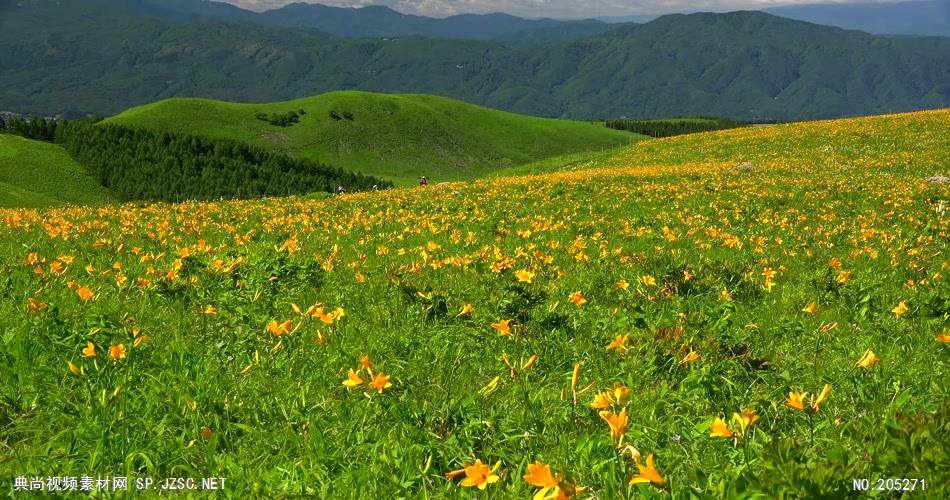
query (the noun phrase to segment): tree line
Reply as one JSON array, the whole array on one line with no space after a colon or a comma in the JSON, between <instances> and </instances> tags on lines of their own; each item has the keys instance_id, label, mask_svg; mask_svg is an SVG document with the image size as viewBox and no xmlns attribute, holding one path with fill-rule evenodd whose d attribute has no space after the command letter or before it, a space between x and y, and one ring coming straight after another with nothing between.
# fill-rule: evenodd
<instances>
[{"instance_id":1,"label":"tree line","mask_svg":"<svg viewBox=\"0 0 950 500\"><path fill-rule=\"evenodd\" d=\"M303 194L316 191L335 192L338 186L343 186L349 192L392 187L393 183L309 160L294 157L236 141L206 138L179 133L163 132L98 123L94 120L61 121L8 117L0 124L6 131L32 139L54 142L62 146L72 158L82 165L120 200L165 201L203 200Z\"/></svg>"},{"instance_id":2,"label":"tree line","mask_svg":"<svg viewBox=\"0 0 950 500\"><path fill-rule=\"evenodd\" d=\"M672 119L663 120L617 119L606 120L605 125L609 128L631 132L658 138L694 133L737 128L745 126L745 123L723 118L702 118L692 119L688 118L680 119Z\"/></svg>"}]
</instances>

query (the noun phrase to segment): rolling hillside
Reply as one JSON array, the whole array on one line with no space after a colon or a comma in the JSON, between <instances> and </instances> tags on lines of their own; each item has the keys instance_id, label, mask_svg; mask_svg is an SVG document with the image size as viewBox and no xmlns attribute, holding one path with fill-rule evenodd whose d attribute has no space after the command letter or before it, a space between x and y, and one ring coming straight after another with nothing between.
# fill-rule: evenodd
<instances>
[{"instance_id":1,"label":"rolling hillside","mask_svg":"<svg viewBox=\"0 0 950 500\"><path fill-rule=\"evenodd\" d=\"M59 474L141 477L226 477L226 494L236 498L539 498L566 490L582 498L851 498L861 483L842 478L916 478L918 498L950 498L950 443L944 438L950 428L950 259L948 253L950 183L926 182L950 166L950 110L743 129L642 142L574 171L308 200L299 197L0 212L0 319L4 326L0 365L0 420L4 434L2 472L25 477ZM757 168L737 170L737 161L754 161Z\"/></svg>"},{"instance_id":2,"label":"rolling hillside","mask_svg":"<svg viewBox=\"0 0 950 500\"><path fill-rule=\"evenodd\" d=\"M89 175L83 167L71 159L63 149L55 145L0 133L0 207L43 207L67 204L97 204L112 201L113 197Z\"/></svg>"},{"instance_id":3,"label":"rolling hillside","mask_svg":"<svg viewBox=\"0 0 950 500\"><path fill-rule=\"evenodd\" d=\"M105 121L114 124L237 140L268 147L343 168L408 183L423 175L429 176L434 182L472 178L497 169L531 162L556 155L625 145L643 137L593 124L529 117L480 107L447 98L425 95L394 95L349 91L272 104L241 104L199 99L171 99L131 109ZM305 111L296 125L281 127L257 118L258 114L279 114L300 110Z\"/></svg>"}]
</instances>

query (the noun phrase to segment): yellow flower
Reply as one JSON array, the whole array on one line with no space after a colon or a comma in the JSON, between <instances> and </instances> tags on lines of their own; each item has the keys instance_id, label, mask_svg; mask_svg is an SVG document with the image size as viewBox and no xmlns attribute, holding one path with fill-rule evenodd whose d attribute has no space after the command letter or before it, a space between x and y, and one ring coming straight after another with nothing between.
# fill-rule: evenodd
<instances>
[{"instance_id":1,"label":"yellow flower","mask_svg":"<svg viewBox=\"0 0 950 500\"><path fill-rule=\"evenodd\" d=\"M732 296L730 292L726 289L723 289L720 295L722 301L730 301L732 300Z\"/></svg>"},{"instance_id":2,"label":"yellow flower","mask_svg":"<svg viewBox=\"0 0 950 500\"><path fill-rule=\"evenodd\" d=\"M28 308L30 312L34 314L38 313L44 309L48 306L48 304L41 302L33 297L29 297L27 301Z\"/></svg>"},{"instance_id":3,"label":"yellow flower","mask_svg":"<svg viewBox=\"0 0 950 500\"><path fill-rule=\"evenodd\" d=\"M122 359L126 357L126 349L124 344L114 344L110 346L109 353L110 359L115 360Z\"/></svg>"},{"instance_id":4,"label":"yellow flower","mask_svg":"<svg viewBox=\"0 0 950 500\"><path fill-rule=\"evenodd\" d=\"M879 363L879 359L872 350L868 349L856 363L856 366L863 368L867 368L875 364Z\"/></svg>"},{"instance_id":5,"label":"yellow flower","mask_svg":"<svg viewBox=\"0 0 950 500\"><path fill-rule=\"evenodd\" d=\"M906 303L906 301L901 301L898 306L897 306L890 311L895 314L896 317L899 317L905 314L908 310Z\"/></svg>"},{"instance_id":6,"label":"yellow flower","mask_svg":"<svg viewBox=\"0 0 950 500\"><path fill-rule=\"evenodd\" d=\"M817 398L814 398L811 404L812 407L815 412L818 412L820 408L820 405L830 392L831 388L830 384L825 384L822 391Z\"/></svg>"},{"instance_id":7,"label":"yellow flower","mask_svg":"<svg viewBox=\"0 0 950 500\"><path fill-rule=\"evenodd\" d=\"M632 392L632 390L619 383L615 383L610 391L613 401L619 406L624 406L626 403L626 399Z\"/></svg>"},{"instance_id":8,"label":"yellow flower","mask_svg":"<svg viewBox=\"0 0 950 500\"><path fill-rule=\"evenodd\" d=\"M595 394L594 399L591 404L591 408L596 409L604 409L608 408L612 405L612 401L610 391L606 391Z\"/></svg>"},{"instance_id":9,"label":"yellow flower","mask_svg":"<svg viewBox=\"0 0 950 500\"><path fill-rule=\"evenodd\" d=\"M81 370L72 362L70 361L68 364L69 369L75 376L80 377L82 374Z\"/></svg>"},{"instance_id":10,"label":"yellow flower","mask_svg":"<svg viewBox=\"0 0 950 500\"><path fill-rule=\"evenodd\" d=\"M581 291L577 291L570 295L569 300L579 308L582 306L588 302Z\"/></svg>"},{"instance_id":11,"label":"yellow flower","mask_svg":"<svg viewBox=\"0 0 950 500\"><path fill-rule=\"evenodd\" d=\"M515 275L518 281L521 282L531 283L536 274L533 272L523 269L522 269L515 272Z\"/></svg>"},{"instance_id":12,"label":"yellow flower","mask_svg":"<svg viewBox=\"0 0 950 500\"><path fill-rule=\"evenodd\" d=\"M647 455L646 464L647 465L637 464L639 474L633 477L629 482L630 485L639 484L645 484L652 483L660 486L666 482L661 476L655 467L653 455L652 453Z\"/></svg>"},{"instance_id":13,"label":"yellow flower","mask_svg":"<svg viewBox=\"0 0 950 500\"><path fill-rule=\"evenodd\" d=\"M620 352L627 352L626 342L628 341L629 335L622 336L618 335L606 348L606 352L612 349L616 349Z\"/></svg>"},{"instance_id":14,"label":"yellow flower","mask_svg":"<svg viewBox=\"0 0 950 500\"><path fill-rule=\"evenodd\" d=\"M474 307L470 304L465 304L461 309L459 314L455 317L460 317L467 316L474 312Z\"/></svg>"},{"instance_id":15,"label":"yellow flower","mask_svg":"<svg viewBox=\"0 0 950 500\"><path fill-rule=\"evenodd\" d=\"M655 286L656 284L656 280L653 276L649 275L645 275L641 277L641 281L644 285L651 286Z\"/></svg>"},{"instance_id":16,"label":"yellow flower","mask_svg":"<svg viewBox=\"0 0 950 500\"><path fill-rule=\"evenodd\" d=\"M576 389L576 387L578 382L581 365L580 363L575 363L572 373L571 384L571 389L573 393Z\"/></svg>"},{"instance_id":17,"label":"yellow flower","mask_svg":"<svg viewBox=\"0 0 950 500\"><path fill-rule=\"evenodd\" d=\"M497 482L499 478L495 473L500 466L501 462L499 460L490 470L487 464L483 464L478 458L474 464L467 466L463 469L452 471L446 474L447 478L452 479L464 473L466 478L461 481L461 486L466 487L471 487L475 486L483 490L490 484Z\"/></svg>"},{"instance_id":18,"label":"yellow flower","mask_svg":"<svg viewBox=\"0 0 950 500\"><path fill-rule=\"evenodd\" d=\"M744 409L742 414L734 413L733 420L734 425L738 426L738 430L740 434L745 434L747 429L759 419L754 410Z\"/></svg>"},{"instance_id":19,"label":"yellow flower","mask_svg":"<svg viewBox=\"0 0 950 500\"><path fill-rule=\"evenodd\" d=\"M94 344L90 340L82 351L83 357L96 357L96 349Z\"/></svg>"},{"instance_id":20,"label":"yellow flower","mask_svg":"<svg viewBox=\"0 0 950 500\"><path fill-rule=\"evenodd\" d=\"M852 273L849 271L839 271L836 277L836 281L840 284L846 284L850 281Z\"/></svg>"},{"instance_id":21,"label":"yellow flower","mask_svg":"<svg viewBox=\"0 0 950 500\"><path fill-rule=\"evenodd\" d=\"M533 355L522 365L521 370L526 370L530 368L536 363L538 359L538 355Z\"/></svg>"},{"instance_id":22,"label":"yellow flower","mask_svg":"<svg viewBox=\"0 0 950 500\"><path fill-rule=\"evenodd\" d=\"M804 308L803 307L802 312L805 312L814 315L818 313L818 308L817 303L813 301Z\"/></svg>"},{"instance_id":23,"label":"yellow flower","mask_svg":"<svg viewBox=\"0 0 950 500\"><path fill-rule=\"evenodd\" d=\"M363 384L365 382L363 378L356 372L351 368L348 373L347 379L342 382L342 385L346 386L349 390Z\"/></svg>"},{"instance_id":24,"label":"yellow flower","mask_svg":"<svg viewBox=\"0 0 950 500\"><path fill-rule=\"evenodd\" d=\"M626 403L626 399L633 391L619 383L615 383L611 389L596 394L592 403L591 404L591 408L596 409L604 409L614 405L623 407Z\"/></svg>"},{"instance_id":25,"label":"yellow flower","mask_svg":"<svg viewBox=\"0 0 950 500\"><path fill-rule=\"evenodd\" d=\"M498 331L502 334L506 336L510 336L512 334L510 324L512 320L507 319L491 324L492 328Z\"/></svg>"},{"instance_id":26,"label":"yellow flower","mask_svg":"<svg viewBox=\"0 0 950 500\"><path fill-rule=\"evenodd\" d=\"M946 343L950 343L950 333L948 333L945 329L942 333L935 337L935 341Z\"/></svg>"},{"instance_id":27,"label":"yellow flower","mask_svg":"<svg viewBox=\"0 0 950 500\"><path fill-rule=\"evenodd\" d=\"M712 423L710 429L710 437L719 437L728 438L733 436L733 432L729 429L725 420L721 417L717 417Z\"/></svg>"},{"instance_id":28,"label":"yellow flower","mask_svg":"<svg viewBox=\"0 0 950 500\"><path fill-rule=\"evenodd\" d=\"M701 357L699 354L692 350L681 360L681 364L686 365L692 362L699 360Z\"/></svg>"},{"instance_id":29,"label":"yellow flower","mask_svg":"<svg viewBox=\"0 0 950 500\"><path fill-rule=\"evenodd\" d=\"M629 286L629 283L624 279L620 279L617 283L617 287L622 290L627 290Z\"/></svg>"},{"instance_id":30,"label":"yellow flower","mask_svg":"<svg viewBox=\"0 0 950 500\"><path fill-rule=\"evenodd\" d=\"M218 310L217 308L211 305L208 305L203 311L199 311L199 314L210 315L212 315L217 314Z\"/></svg>"},{"instance_id":31,"label":"yellow flower","mask_svg":"<svg viewBox=\"0 0 950 500\"><path fill-rule=\"evenodd\" d=\"M626 408L623 408L619 414L604 410L599 413L600 417L607 423L610 429L611 439L619 446L626 431L628 420Z\"/></svg>"},{"instance_id":32,"label":"yellow flower","mask_svg":"<svg viewBox=\"0 0 950 500\"><path fill-rule=\"evenodd\" d=\"M478 391L480 395L486 395L490 394L496 390L501 377L496 376L485 386Z\"/></svg>"},{"instance_id":33,"label":"yellow flower","mask_svg":"<svg viewBox=\"0 0 950 500\"><path fill-rule=\"evenodd\" d=\"M807 397L808 393L794 392L790 392L786 400L786 405L791 408L799 410L804 410L805 406L803 400Z\"/></svg>"},{"instance_id":34,"label":"yellow flower","mask_svg":"<svg viewBox=\"0 0 950 500\"><path fill-rule=\"evenodd\" d=\"M341 307L337 307L331 314L335 320L339 321L341 319L346 316L345 310Z\"/></svg>"}]
</instances>

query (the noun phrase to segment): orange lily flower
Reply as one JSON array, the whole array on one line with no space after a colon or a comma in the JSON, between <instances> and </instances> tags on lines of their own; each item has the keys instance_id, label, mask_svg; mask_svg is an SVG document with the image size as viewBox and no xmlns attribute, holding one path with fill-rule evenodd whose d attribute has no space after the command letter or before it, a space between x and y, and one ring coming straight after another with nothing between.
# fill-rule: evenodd
<instances>
[{"instance_id":1,"label":"orange lily flower","mask_svg":"<svg viewBox=\"0 0 950 500\"><path fill-rule=\"evenodd\" d=\"M692 362L699 360L701 357L699 354L692 350L681 360L681 364L686 365Z\"/></svg>"},{"instance_id":2,"label":"orange lily flower","mask_svg":"<svg viewBox=\"0 0 950 500\"><path fill-rule=\"evenodd\" d=\"M818 412L820 408L820 405L825 398L827 397L831 390L831 386L829 384L825 384L819 396L812 401L811 405L814 411Z\"/></svg>"},{"instance_id":3,"label":"orange lily flower","mask_svg":"<svg viewBox=\"0 0 950 500\"><path fill-rule=\"evenodd\" d=\"M492 328L498 331L502 334L506 336L511 336L511 331L510 324L512 320L507 319L491 324Z\"/></svg>"},{"instance_id":4,"label":"orange lily flower","mask_svg":"<svg viewBox=\"0 0 950 500\"><path fill-rule=\"evenodd\" d=\"M379 372L374 376L372 381L369 385L375 389L377 389L380 394L382 393L384 389L390 388L393 384L389 381L391 377L381 372Z\"/></svg>"},{"instance_id":5,"label":"orange lily flower","mask_svg":"<svg viewBox=\"0 0 950 500\"><path fill-rule=\"evenodd\" d=\"M637 484L645 484L652 483L658 485L666 483L655 467L653 453L647 455L646 464L647 465L637 464L639 474L633 477L628 483L632 485Z\"/></svg>"},{"instance_id":6,"label":"orange lily flower","mask_svg":"<svg viewBox=\"0 0 950 500\"><path fill-rule=\"evenodd\" d=\"M728 438L733 436L733 432L729 429L725 420L721 417L717 417L712 423L710 429L710 437L719 437Z\"/></svg>"},{"instance_id":7,"label":"orange lily flower","mask_svg":"<svg viewBox=\"0 0 950 500\"><path fill-rule=\"evenodd\" d=\"M126 357L126 349L124 344L114 344L110 346L109 353L110 359L115 360L122 359Z\"/></svg>"},{"instance_id":8,"label":"orange lily flower","mask_svg":"<svg viewBox=\"0 0 950 500\"><path fill-rule=\"evenodd\" d=\"M627 352L626 342L628 341L629 335L622 336L618 335L612 342L610 342L606 348L606 352L612 349L616 349L620 352Z\"/></svg>"},{"instance_id":9,"label":"orange lily flower","mask_svg":"<svg viewBox=\"0 0 950 500\"><path fill-rule=\"evenodd\" d=\"M856 366L863 368L867 368L875 364L879 363L879 359L872 350L868 349L856 363Z\"/></svg>"},{"instance_id":10,"label":"orange lily flower","mask_svg":"<svg viewBox=\"0 0 950 500\"><path fill-rule=\"evenodd\" d=\"M786 400L786 405L791 408L799 410L804 410L805 408L803 400L807 397L808 393L796 392L790 392Z\"/></svg>"},{"instance_id":11,"label":"orange lily flower","mask_svg":"<svg viewBox=\"0 0 950 500\"><path fill-rule=\"evenodd\" d=\"M464 487L471 487L475 486L482 490L486 489L487 485L497 482L499 478L495 473L500 466L501 462L499 461L490 469L487 464L483 464L478 458L472 465L469 465L464 468L447 473L446 477L450 479L454 478L464 473L466 477L459 484Z\"/></svg>"},{"instance_id":12,"label":"orange lily flower","mask_svg":"<svg viewBox=\"0 0 950 500\"><path fill-rule=\"evenodd\" d=\"M532 283L533 278L537 275L535 273L527 270L522 269L515 272L515 275L518 281L521 282Z\"/></svg>"},{"instance_id":13,"label":"orange lily flower","mask_svg":"<svg viewBox=\"0 0 950 500\"><path fill-rule=\"evenodd\" d=\"M607 411L601 411L599 414L603 420L607 423L610 429L611 439L619 446L622 441L627 428L628 420L626 408L623 408L619 414Z\"/></svg>"},{"instance_id":14,"label":"orange lily flower","mask_svg":"<svg viewBox=\"0 0 950 500\"><path fill-rule=\"evenodd\" d=\"M470 304L465 304L461 309L459 314L455 317L460 317L467 316L474 312L474 307Z\"/></svg>"},{"instance_id":15,"label":"orange lily flower","mask_svg":"<svg viewBox=\"0 0 950 500\"><path fill-rule=\"evenodd\" d=\"M894 307L891 311L897 318L903 315L909 310L907 306L906 301L901 301L898 306Z\"/></svg>"}]
</instances>

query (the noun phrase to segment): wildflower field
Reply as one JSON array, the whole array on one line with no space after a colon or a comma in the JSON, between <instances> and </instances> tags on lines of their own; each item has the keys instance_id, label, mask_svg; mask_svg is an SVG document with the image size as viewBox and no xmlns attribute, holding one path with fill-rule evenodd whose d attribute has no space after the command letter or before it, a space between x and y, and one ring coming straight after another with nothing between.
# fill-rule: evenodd
<instances>
[{"instance_id":1,"label":"wildflower field","mask_svg":"<svg viewBox=\"0 0 950 500\"><path fill-rule=\"evenodd\" d=\"M898 115L742 129L640 142L593 169L343 196L323 201L291 198L258 201L0 211L0 483L8 492L14 476L225 477L229 497L418 498L579 498L777 496L811 498L855 495L855 479L868 479L872 496L946 497L950 490L950 184L924 179L950 173L950 110Z\"/></svg>"}]
</instances>

